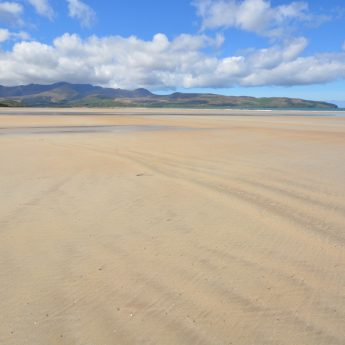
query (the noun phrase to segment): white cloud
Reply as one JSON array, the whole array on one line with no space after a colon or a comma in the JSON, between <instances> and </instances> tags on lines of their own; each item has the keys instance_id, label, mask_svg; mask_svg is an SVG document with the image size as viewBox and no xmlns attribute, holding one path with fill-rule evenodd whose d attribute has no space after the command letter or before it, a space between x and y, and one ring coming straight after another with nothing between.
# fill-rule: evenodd
<instances>
[{"instance_id":1,"label":"white cloud","mask_svg":"<svg viewBox=\"0 0 345 345\"><path fill-rule=\"evenodd\" d=\"M96 19L96 14L94 10L91 7L80 0L67 0L68 4L69 14L70 17L78 19L83 27L91 27L94 23Z\"/></svg>"},{"instance_id":2,"label":"white cloud","mask_svg":"<svg viewBox=\"0 0 345 345\"><path fill-rule=\"evenodd\" d=\"M8 40L10 36L10 34L9 30L5 29L0 29L0 43L4 42Z\"/></svg>"},{"instance_id":3,"label":"white cloud","mask_svg":"<svg viewBox=\"0 0 345 345\"><path fill-rule=\"evenodd\" d=\"M308 40L301 37L263 49L252 50L242 54L220 58L216 54L208 53L212 47L218 47L222 41L222 36L211 37L204 35L181 35L170 41L164 34L156 34L151 40L145 41L133 36L126 38L118 36L102 37L92 36L84 40L77 35L65 34L57 38L49 45L33 41L16 43L10 52L0 52L0 84L11 85L33 83L50 83L60 81L97 84L104 86L127 88L147 87L152 90L164 89L202 87L260 86L267 85L299 85L323 83L345 78L345 52L307 56L302 56Z\"/></svg>"},{"instance_id":4,"label":"white cloud","mask_svg":"<svg viewBox=\"0 0 345 345\"><path fill-rule=\"evenodd\" d=\"M345 50L345 40L342 47L343 50Z\"/></svg>"},{"instance_id":5,"label":"white cloud","mask_svg":"<svg viewBox=\"0 0 345 345\"><path fill-rule=\"evenodd\" d=\"M208 29L225 28L234 27L243 30L258 33L256 34L273 37L278 37L291 30L295 22L302 22L321 21L321 17L314 16L309 13L307 2L293 2L286 5L272 6L270 1L266 0L194 0L193 3L197 10L197 14L202 18L202 29Z\"/></svg>"},{"instance_id":6,"label":"white cloud","mask_svg":"<svg viewBox=\"0 0 345 345\"><path fill-rule=\"evenodd\" d=\"M1 24L13 26L22 24L22 20L21 17L23 12L23 8L22 5L16 2L11 2L5 1L0 3L0 22Z\"/></svg>"},{"instance_id":7,"label":"white cloud","mask_svg":"<svg viewBox=\"0 0 345 345\"><path fill-rule=\"evenodd\" d=\"M19 31L21 32L11 32L11 38L15 40L26 40L30 39L30 34L24 31Z\"/></svg>"},{"instance_id":8,"label":"white cloud","mask_svg":"<svg viewBox=\"0 0 345 345\"><path fill-rule=\"evenodd\" d=\"M38 14L46 17L52 20L54 16L54 11L50 4L48 0L28 0L30 4L34 7Z\"/></svg>"},{"instance_id":9,"label":"white cloud","mask_svg":"<svg viewBox=\"0 0 345 345\"><path fill-rule=\"evenodd\" d=\"M0 43L2 43L11 39L18 40L25 40L29 39L29 34L23 31L17 32L11 32L7 29L0 28Z\"/></svg>"}]
</instances>

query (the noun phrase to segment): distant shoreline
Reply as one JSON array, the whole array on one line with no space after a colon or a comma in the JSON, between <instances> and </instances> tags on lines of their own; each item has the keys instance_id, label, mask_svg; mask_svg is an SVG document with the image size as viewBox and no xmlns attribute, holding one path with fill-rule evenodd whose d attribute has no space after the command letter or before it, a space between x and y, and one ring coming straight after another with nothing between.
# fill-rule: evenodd
<instances>
[{"instance_id":1,"label":"distant shoreline","mask_svg":"<svg viewBox=\"0 0 345 345\"><path fill-rule=\"evenodd\" d=\"M51 107L5 107L0 109L0 115L11 115L24 116L28 115L47 116L77 116L100 115L139 115L170 116L266 116L270 117L277 116L298 116L296 117L320 116L324 117L329 116L345 116L345 109L331 109L333 110L321 109L304 110L296 109L210 109L180 108L131 108L127 107L121 108L101 108L79 107L74 107L64 108L60 107L56 108Z\"/></svg>"}]
</instances>

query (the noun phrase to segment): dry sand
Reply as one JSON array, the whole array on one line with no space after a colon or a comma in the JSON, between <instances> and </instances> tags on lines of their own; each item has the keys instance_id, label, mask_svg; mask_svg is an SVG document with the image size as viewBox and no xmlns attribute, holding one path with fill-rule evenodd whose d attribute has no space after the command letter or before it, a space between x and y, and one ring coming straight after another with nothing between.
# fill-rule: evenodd
<instances>
[{"instance_id":1,"label":"dry sand","mask_svg":"<svg viewBox=\"0 0 345 345\"><path fill-rule=\"evenodd\" d=\"M2 110L0 117L0 345L145 345L195 345L345 345L345 117L300 117L150 116L112 116L110 110L102 115L74 116L69 114L44 116L6 114L9 110ZM63 132L61 126L111 126L130 125L125 131ZM23 127L41 127L40 133Z\"/></svg>"}]
</instances>

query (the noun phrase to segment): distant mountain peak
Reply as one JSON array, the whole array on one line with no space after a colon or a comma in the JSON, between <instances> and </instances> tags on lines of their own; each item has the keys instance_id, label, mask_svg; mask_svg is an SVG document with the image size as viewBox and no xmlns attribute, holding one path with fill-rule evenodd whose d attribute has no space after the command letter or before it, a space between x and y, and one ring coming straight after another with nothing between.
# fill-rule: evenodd
<instances>
[{"instance_id":1,"label":"distant mountain peak","mask_svg":"<svg viewBox=\"0 0 345 345\"><path fill-rule=\"evenodd\" d=\"M153 93L152 93L148 90L144 88L138 88L133 91L137 96L153 96Z\"/></svg>"}]
</instances>

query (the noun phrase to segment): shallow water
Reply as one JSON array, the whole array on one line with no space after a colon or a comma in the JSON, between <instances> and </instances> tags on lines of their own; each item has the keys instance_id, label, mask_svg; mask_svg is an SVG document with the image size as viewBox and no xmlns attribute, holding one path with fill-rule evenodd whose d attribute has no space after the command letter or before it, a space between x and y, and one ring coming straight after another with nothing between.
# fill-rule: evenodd
<instances>
[{"instance_id":1,"label":"shallow water","mask_svg":"<svg viewBox=\"0 0 345 345\"><path fill-rule=\"evenodd\" d=\"M93 116L97 115L116 116L133 116L131 115L139 116L143 115L144 116L166 115L171 116L226 116L297 116L302 117L306 116L310 117L319 116L323 117L336 116L345 116L345 109L329 110L325 110L313 109L309 110L301 109L168 109L162 108L144 109L136 109L128 108L114 109L110 112L109 109L100 110L102 109L92 110L84 109L79 111L71 108L67 109L33 109L3 108L0 111L0 115L21 116L75 116Z\"/></svg>"},{"instance_id":2,"label":"shallow water","mask_svg":"<svg viewBox=\"0 0 345 345\"><path fill-rule=\"evenodd\" d=\"M129 132L148 131L152 131L178 129L184 129L179 127L156 125L96 125L92 126L50 126L28 127L6 127L0 128L0 135L16 135L39 134L62 134L85 133L122 133Z\"/></svg>"}]
</instances>

